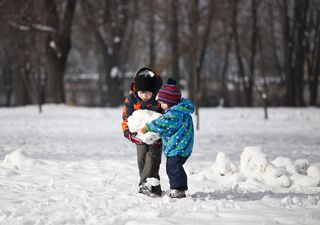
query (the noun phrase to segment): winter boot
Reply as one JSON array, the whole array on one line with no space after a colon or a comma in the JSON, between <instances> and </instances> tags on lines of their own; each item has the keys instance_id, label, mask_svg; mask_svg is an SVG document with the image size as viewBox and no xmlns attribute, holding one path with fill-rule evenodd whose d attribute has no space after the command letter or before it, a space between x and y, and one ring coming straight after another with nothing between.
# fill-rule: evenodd
<instances>
[{"instance_id":1,"label":"winter boot","mask_svg":"<svg viewBox=\"0 0 320 225\"><path fill-rule=\"evenodd\" d=\"M162 194L161 186L159 185L155 186L151 186L151 192L156 195L161 196Z\"/></svg>"},{"instance_id":2,"label":"winter boot","mask_svg":"<svg viewBox=\"0 0 320 225\"><path fill-rule=\"evenodd\" d=\"M149 196L150 195L152 194L151 189L144 183L142 183L139 187L139 191L138 192Z\"/></svg>"},{"instance_id":3,"label":"winter boot","mask_svg":"<svg viewBox=\"0 0 320 225\"><path fill-rule=\"evenodd\" d=\"M148 183L144 183L139 186L139 190L138 192L142 194L144 194L151 197L160 197L162 196L162 192L161 187L160 185L153 186L149 184L151 183L146 182Z\"/></svg>"},{"instance_id":4,"label":"winter boot","mask_svg":"<svg viewBox=\"0 0 320 225\"><path fill-rule=\"evenodd\" d=\"M169 194L169 197L172 198L185 198L186 196L185 191L183 190L172 189Z\"/></svg>"}]
</instances>

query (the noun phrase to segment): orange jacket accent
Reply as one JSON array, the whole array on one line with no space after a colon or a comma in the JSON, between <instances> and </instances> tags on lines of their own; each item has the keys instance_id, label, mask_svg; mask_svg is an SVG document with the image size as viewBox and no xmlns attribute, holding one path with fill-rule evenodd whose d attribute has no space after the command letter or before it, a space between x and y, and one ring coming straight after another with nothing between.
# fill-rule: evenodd
<instances>
[{"instance_id":1,"label":"orange jacket accent","mask_svg":"<svg viewBox=\"0 0 320 225\"><path fill-rule=\"evenodd\" d=\"M125 97L124 104L122 114L123 121L122 121L121 125L124 132L128 130L128 126L127 124L129 115L130 117L134 111L141 109L146 109L161 113L163 114L163 111L160 104L155 100L155 96L154 96L150 99L147 101L143 101L137 96L136 92L132 92L126 99Z\"/></svg>"}]
</instances>

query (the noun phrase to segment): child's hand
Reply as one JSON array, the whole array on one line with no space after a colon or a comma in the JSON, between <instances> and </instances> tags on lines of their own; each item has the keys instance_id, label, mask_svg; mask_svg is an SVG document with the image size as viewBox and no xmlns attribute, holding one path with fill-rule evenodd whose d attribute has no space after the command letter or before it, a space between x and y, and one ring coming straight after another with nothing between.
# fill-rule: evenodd
<instances>
[{"instance_id":1,"label":"child's hand","mask_svg":"<svg viewBox=\"0 0 320 225\"><path fill-rule=\"evenodd\" d=\"M146 128L146 126L144 126L144 127L140 129L140 131L143 135L144 134L148 132Z\"/></svg>"},{"instance_id":2,"label":"child's hand","mask_svg":"<svg viewBox=\"0 0 320 225\"><path fill-rule=\"evenodd\" d=\"M132 133L128 131L125 131L124 134L125 137L133 143L138 144L143 144L142 140L138 139L140 138L135 137L136 133Z\"/></svg>"}]
</instances>

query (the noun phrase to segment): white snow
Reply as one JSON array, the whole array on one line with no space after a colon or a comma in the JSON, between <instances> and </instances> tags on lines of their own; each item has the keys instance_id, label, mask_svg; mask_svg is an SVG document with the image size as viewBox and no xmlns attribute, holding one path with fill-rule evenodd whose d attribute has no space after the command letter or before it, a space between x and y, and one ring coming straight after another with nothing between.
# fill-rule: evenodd
<instances>
[{"instance_id":1,"label":"white snow","mask_svg":"<svg viewBox=\"0 0 320 225\"><path fill-rule=\"evenodd\" d=\"M113 42L115 43L119 43L121 40L121 38L117 36L118 37L114 37Z\"/></svg>"},{"instance_id":2,"label":"white snow","mask_svg":"<svg viewBox=\"0 0 320 225\"><path fill-rule=\"evenodd\" d=\"M49 44L50 47L55 50L57 49L56 43L54 41L50 41Z\"/></svg>"},{"instance_id":3,"label":"white snow","mask_svg":"<svg viewBox=\"0 0 320 225\"><path fill-rule=\"evenodd\" d=\"M164 225L181 224L217 224L221 225L274 224L291 224L314 225L320 223L320 116L319 109L313 108L298 109L270 108L268 121L263 120L263 109L257 108L252 109L240 108L226 109L220 108L200 109L200 131L196 131L193 153L184 166L188 175L189 190L185 199L174 200L166 196L159 198L151 198L137 193L139 180L135 146L124 138L121 129L121 109L81 108L58 105L44 105L43 114L39 114L36 106L9 108L0 108L0 225L24 225L117 224L135 225L148 224ZM169 190L168 179L165 170L165 157L163 157L160 171L161 185L164 190ZM156 180L151 179L149 183L156 184ZM291 184L284 185L288 180Z\"/></svg>"},{"instance_id":4,"label":"white snow","mask_svg":"<svg viewBox=\"0 0 320 225\"><path fill-rule=\"evenodd\" d=\"M155 178L147 178L146 181L145 185L151 189L152 186L157 186L161 184L159 180Z\"/></svg>"},{"instance_id":5,"label":"white snow","mask_svg":"<svg viewBox=\"0 0 320 225\"><path fill-rule=\"evenodd\" d=\"M120 72L118 68L119 67L114 66L114 68L113 66L110 72L110 76L113 78L117 78L115 77L119 76L119 72Z\"/></svg>"},{"instance_id":6,"label":"white snow","mask_svg":"<svg viewBox=\"0 0 320 225\"><path fill-rule=\"evenodd\" d=\"M141 110L141 109L133 112L133 113L128 119L128 120L127 124L129 128L129 131L133 133L137 133L136 137L142 140L144 143L151 144L160 139L160 138L159 134L152 132L148 132L144 134L140 131L145 125L155 119L159 118L162 114L149 110Z\"/></svg>"}]
</instances>

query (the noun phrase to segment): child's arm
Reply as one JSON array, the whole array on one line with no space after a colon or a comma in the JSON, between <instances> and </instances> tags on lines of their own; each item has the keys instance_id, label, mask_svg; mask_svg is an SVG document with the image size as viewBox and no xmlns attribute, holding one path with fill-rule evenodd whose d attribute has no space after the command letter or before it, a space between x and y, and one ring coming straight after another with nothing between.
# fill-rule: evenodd
<instances>
[{"instance_id":1,"label":"child's arm","mask_svg":"<svg viewBox=\"0 0 320 225\"><path fill-rule=\"evenodd\" d=\"M178 130L181 125L180 119L178 115L173 113L165 113L165 114L157 119L154 120L147 124L146 125L144 129L145 132L151 131L154 132L159 133L161 137L164 133L174 133Z\"/></svg>"},{"instance_id":2,"label":"child's arm","mask_svg":"<svg viewBox=\"0 0 320 225\"><path fill-rule=\"evenodd\" d=\"M130 132L127 124L129 116L131 116L134 111L134 109L132 101L130 101L130 96L126 98L124 103L122 115L123 120L122 123L121 123L124 134L125 137L132 142L138 144L142 144L142 141L139 139L135 137L135 135Z\"/></svg>"},{"instance_id":3,"label":"child's arm","mask_svg":"<svg viewBox=\"0 0 320 225\"><path fill-rule=\"evenodd\" d=\"M123 131L129 130L129 129L127 124L129 116L131 116L134 110L132 101L130 101L130 96L125 99L122 113L122 118L123 120L121 124L122 126Z\"/></svg>"}]
</instances>

